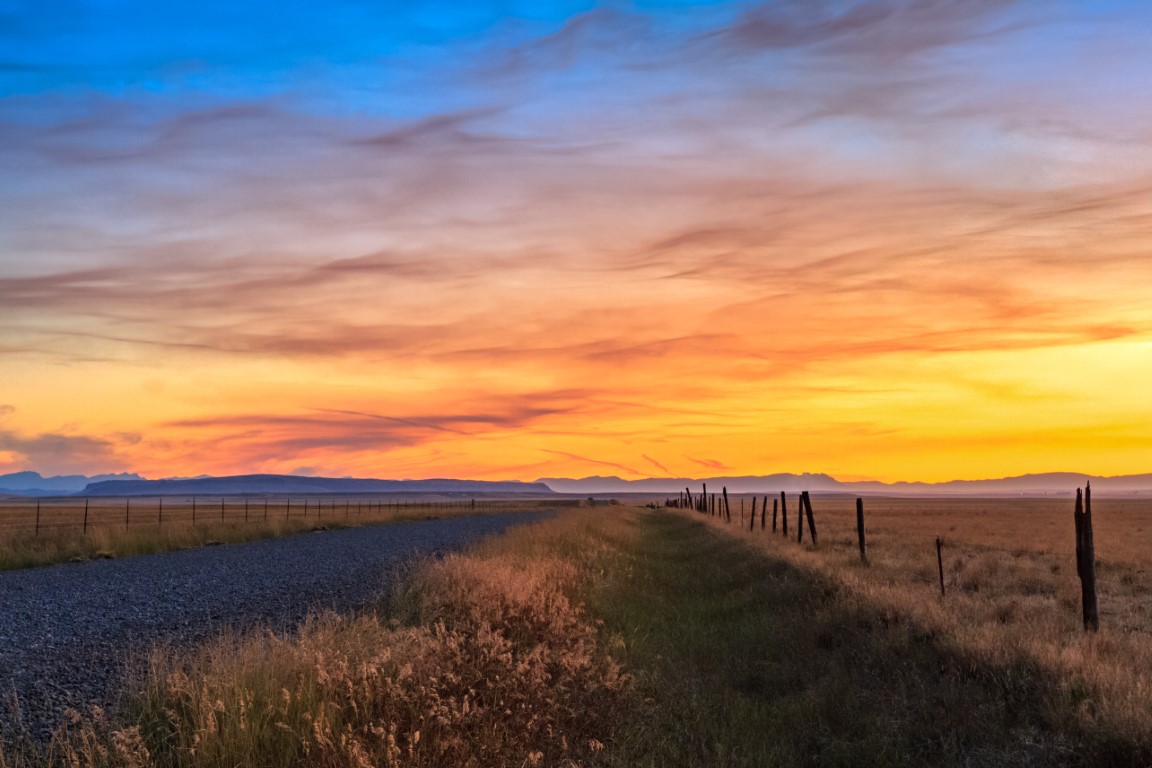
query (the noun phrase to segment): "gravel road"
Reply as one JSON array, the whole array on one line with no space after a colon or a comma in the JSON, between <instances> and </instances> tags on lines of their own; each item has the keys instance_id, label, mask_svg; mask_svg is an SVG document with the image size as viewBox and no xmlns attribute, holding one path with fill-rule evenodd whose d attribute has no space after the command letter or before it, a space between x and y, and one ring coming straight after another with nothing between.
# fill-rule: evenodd
<instances>
[{"instance_id":1,"label":"gravel road","mask_svg":"<svg viewBox=\"0 0 1152 768\"><path fill-rule=\"evenodd\" d=\"M281 629L291 628L313 610L352 610L368 605L385 590L389 574L413 557L457 549L477 538L549 515L545 512L477 516L356 528L175 552L0 573L0 693L18 695L25 725L32 734L43 739L69 706L85 709L91 704L110 702L122 677L124 660L158 641L187 643L213 635L224 627L241 627L258 622ZM0 707L0 729L12 726L12 714L7 706Z\"/></svg>"}]
</instances>

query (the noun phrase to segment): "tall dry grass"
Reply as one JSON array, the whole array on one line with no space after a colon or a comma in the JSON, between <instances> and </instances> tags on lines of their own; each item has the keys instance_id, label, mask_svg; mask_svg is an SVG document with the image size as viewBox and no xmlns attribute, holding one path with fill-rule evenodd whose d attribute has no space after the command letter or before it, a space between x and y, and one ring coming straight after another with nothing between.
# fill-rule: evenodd
<instances>
[{"instance_id":1,"label":"tall dry grass","mask_svg":"<svg viewBox=\"0 0 1152 768\"><path fill-rule=\"evenodd\" d=\"M326 615L312 618L290 637L266 632L226 636L190 652L158 648L148 659L142 682L127 696L122 712L114 719L100 712L74 716L57 734L46 756L12 748L0 768L52 765L78 768L122 766L405 766L547 766L591 764L611 737L612 721L629 700L629 680L602 649L596 624L572 598L583 576L581 567L555 553L556 541L575 548L592 535L587 518L579 516L518 530L471 554L454 554L423 566L387 609L354 616Z\"/></svg>"}]
</instances>

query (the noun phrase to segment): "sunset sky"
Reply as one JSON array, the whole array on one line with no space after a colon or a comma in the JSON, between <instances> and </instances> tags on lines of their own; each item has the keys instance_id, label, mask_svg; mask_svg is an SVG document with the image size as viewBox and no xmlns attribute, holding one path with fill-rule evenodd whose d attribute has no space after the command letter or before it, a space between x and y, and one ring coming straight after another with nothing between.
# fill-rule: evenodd
<instances>
[{"instance_id":1,"label":"sunset sky","mask_svg":"<svg viewBox=\"0 0 1152 768\"><path fill-rule=\"evenodd\" d=\"M0 472L138 472L150 477L263 472L415 478L653 477L824 471L841 479L946 480L1061 470L1114 475L1152 470L1152 4L1064 0L484 1L0 0Z\"/></svg>"}]
</instances>

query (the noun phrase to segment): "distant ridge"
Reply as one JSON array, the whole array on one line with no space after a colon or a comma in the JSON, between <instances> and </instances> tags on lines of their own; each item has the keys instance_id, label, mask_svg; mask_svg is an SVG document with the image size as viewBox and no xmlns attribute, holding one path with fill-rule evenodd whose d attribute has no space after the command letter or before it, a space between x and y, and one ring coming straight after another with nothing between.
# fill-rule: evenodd
<instances>
[{"instance_id":1,"label":"distant ridge","mask_svg":"<svg viewBox=\"0 0 1152 768\"><path fill-rule=\"evenodd\" d=\"M0 493L6 493L25 496L41 496L64 495L80 491L91 483L109 480L145 480L140 475L129 473L96 475L92 476L76 475L45 477L35 471L24 471L0 475Z\"/></svg>"},{"instance_id":2,"label":"distant ridge","mask_svg":"<svg viewBox=\"0 0 1152 768\"><path fill-rule=\"evenodd\" d=\"M151 480L116 480L91 483L77 494L89 496L117 496L183 494L266 494L375 493L489 493L552 494L553 490L541 483L527 483L516 481L481 481L446 479L412 480L392 480L314 477L289 475L258 474L221 477Z\"/></svg>"},{"instance_id":3,"label":"distant ridge","mask_svg":"<svg viewBox=\"0 0 1152 768\"><path fill-rule=\"evenodd\" d=\"M674 494L688 488L696 494L706 482L710 491L726 487L730 493L776 493L783 491L835 492L878 495L1037 495L1068 494L1090 482L1095 493L1132 495L1137 494L1152 494L1152 474L1106 477L1075 473L1060 472L1025 475L998 479L960 480L936 483L914 482L887 483L876 481L842 482L826 474L799 474L783 473L764 476L724 476L705 478L655 478L628 480L613 476L596 476L579 479L545 478L538 480L559 493L576 494L601 493L649 493Z\"/></svg>"}]
</instances>

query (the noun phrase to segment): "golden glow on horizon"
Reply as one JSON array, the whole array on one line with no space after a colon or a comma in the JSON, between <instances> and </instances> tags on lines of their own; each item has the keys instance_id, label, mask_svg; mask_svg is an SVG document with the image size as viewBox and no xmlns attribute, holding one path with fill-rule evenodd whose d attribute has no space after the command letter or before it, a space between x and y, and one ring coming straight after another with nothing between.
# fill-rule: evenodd
<instances>
[{"instance_id":1,"label":"golden glow on horizon","mask_svg":"<svg viewBox=\"0 0 1152 768\"><path fill-rule=\"evenodd\" d=\"M924 218L871 229L863 249L851 203L876 208L863 192L839 201L849 214L810 230L809 256L783 254L770 234L696 228L671 244L623 249L595 261L578 254L490 262L485 271L460 276L448 256L400 278L388 258L311 282L271 265L261 280L267 295L216 285L243 308L207 317L208 307L193 308L193 324L144 299L121 306L121 318L96 322L88 338L38 336L40 348L9 355L3 399L0 470L137 471L148 476L308 471L323 474L392 477L454 476L487 479L605 474L628 478L812 471L853 478L932 481L1063 470L1111 474L1146 472L1152 407L1140 383L1152 380L1152 307L1143 301L1142 261L1125 256L1142 239L1137 227L1111 226L1111 240L1095 238L1062 218L1038 234L1028 214L988 234L989 213L958 204L951 220L930 200ZM191 275L185 302L212 275ZM156 334L132 316L161 318Z\"/></svg>"}]
</instances>

